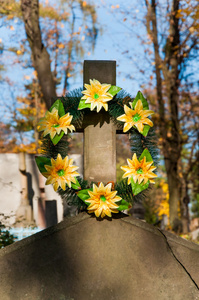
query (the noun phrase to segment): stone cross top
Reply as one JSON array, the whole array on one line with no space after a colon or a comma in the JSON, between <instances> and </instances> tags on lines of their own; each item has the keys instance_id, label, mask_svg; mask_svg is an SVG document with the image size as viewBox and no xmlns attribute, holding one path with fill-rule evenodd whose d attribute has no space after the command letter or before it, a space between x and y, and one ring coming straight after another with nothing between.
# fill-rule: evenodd
<instances>
[{"instance_id":1,"label":"stone cross top","mask_svg":"<svg viewBox=\"0 0 199 300\"><path fill-rule=\"evenodd\" d=\"M114 125L110 120L109 113L102 108L99 113L95 111L90 112L84 117L82 129L77 129L77 132L82 130L84 130L84 179L97 182L101 181L105 183L112 181L116 182L116 129ZM113 85L116 85L116 61L90 61L86 60L84 63L84 73L83 77L84 83L90 84L88 79L96 79L101 83L105 83Z\"/></svg>"}]
</instances>

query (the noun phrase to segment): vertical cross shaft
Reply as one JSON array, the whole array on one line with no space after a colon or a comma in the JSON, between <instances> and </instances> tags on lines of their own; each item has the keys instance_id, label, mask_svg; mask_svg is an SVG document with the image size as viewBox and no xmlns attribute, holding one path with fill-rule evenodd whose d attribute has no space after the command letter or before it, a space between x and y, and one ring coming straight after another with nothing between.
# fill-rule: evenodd
<instances>
[{"instance_id":1,"label":"vertical cross shaft","mask_svg":"<svg viewBox=\"0 0 199 300\"><path fill-rule=\"evenodd\" d=\"M112 181L116 182L116 130L114 124L110 120L109 114L103 108L99 113L95 112L85 116L85 123L87 124L84 130L84 179L97 182L101 181L105 183ZM105 83L113 85L116 85L116 61L84 61L84 83L89 83L89 79L95 79L100 81L100 83Z\"/></svg>"}]
</instances>

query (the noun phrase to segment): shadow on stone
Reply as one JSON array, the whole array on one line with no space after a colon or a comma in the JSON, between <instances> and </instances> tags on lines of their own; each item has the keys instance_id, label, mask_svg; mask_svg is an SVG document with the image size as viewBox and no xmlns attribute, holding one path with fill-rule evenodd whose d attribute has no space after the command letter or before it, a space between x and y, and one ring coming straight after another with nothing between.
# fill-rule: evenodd
<instances>
[{"instance_id":1,"label":"shadow on stone","mask_svg":"<svg viewBox=\"0 0 199 300\"><path fill-rule=\"evenodd\" d=\"M173 247L180 249L181 261L186 257L186 267L195 277L195 281L199 282L198 274L199 262L199 247L174 236L167 236L167 241L157 229L148 224L130 217L114 215L111 222L106 219L99 223L95 218L83 213L75 217L66 219L62 222L35 235L12 245L0 251L0 264L1 300L21 300L25 299L50 300L70 299L85 300L102 300L106 299L119 300L156 300L166 300L170 299L181 300L198 300L199 291L197 287L173 255L168 246L168 241L172 242ZM194 255L194 261L190 258Z\"/></svg>"}]
</instances>

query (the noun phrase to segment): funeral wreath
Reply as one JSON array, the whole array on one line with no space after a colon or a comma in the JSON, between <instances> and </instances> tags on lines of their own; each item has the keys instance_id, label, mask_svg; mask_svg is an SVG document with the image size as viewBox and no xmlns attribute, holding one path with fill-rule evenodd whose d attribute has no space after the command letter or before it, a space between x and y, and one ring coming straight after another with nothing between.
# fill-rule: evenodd
<instances>
[{"instance_id":1,"label":"funeral wreath","mask_svg":"<svg viewBox=\"0 0 199 300\"><path fill-rule=\"evenodd\" d=\"M119 87L104 83L101 84L97 79L90 80L90 84L84 84L85 90L77 89L69 93L64 97L58 98L40 121L38 125L38 130L43 131L42 138L41 156L36 156L36 162L39 169L42 174L46 179L46 185L52 184L55 191L59 193L62 199L73 205L77 206L79 210L86 210L90 213L94 213L96 217L111 217L113 213L129 209L135 201L141 201L144 196L146 191L157 176L154 172L157 167L157 149L153 124L150 117L154 112L150 110L148 103L140 91L139 91L134 99ZM75 131L75 128L80 127L83 121L85 115L93 111L98 112L103 109L109 113L110 117L115 124L119 128L129 135L132 154L132 158L127 158L127 165L120 167L124 172L120 182L115 183L111 182L106 183L100 182L98 183L94 182L90 183L82 178L78 172L78 166L73 165L73 161L68 155L68 139L69 133Z\"/></svg>"}]
</instances>

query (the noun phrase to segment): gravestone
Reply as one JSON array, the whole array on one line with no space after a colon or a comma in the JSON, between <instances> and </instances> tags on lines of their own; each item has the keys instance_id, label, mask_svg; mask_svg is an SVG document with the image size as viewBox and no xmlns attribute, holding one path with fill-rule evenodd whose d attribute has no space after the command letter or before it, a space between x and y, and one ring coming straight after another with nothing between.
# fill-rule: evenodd
<instances>
[{"instance_id":1,"label":"gravestone","mask_svg":"<svg viewBox=\"0 0 199 300\"><path fill-rule=\"evenodd\" d=\"M33 212L32 207L29 202L28 187L28 179L26 169L25 152L20 152L19 155L19 170L21 185L21 202L16 212L16 222L17 226L34 226L35 224L33 218Z\"/></svg>"},{"instance_id":2,"label":"gravestone","mask_svg":"<svg viewBox=\"0 0 199 300\"><path fill-rule=\"evenodd\" d=\"M1 300L103 300L169 300L199 300L199 246L156 228L151 225L120 213L113 215L112 219L106 218L98 222L96 218L85 213L81 213L77 216L66 219L60 223L32 236L0 250L0 296ZM85 179L105 182L114 180L115 169L110 167L114 165L115 157L115 131L106 112L97 114L92 111L85 119L83 124L85 143L84 150L86 155L85 162ZM85 83L89 79L97 79L102 83L108 83L115 84L113 62L94 62L85 62ZM89 159L98 166L95 170L90 163ZM106 77L105 73L111 73L112 77ZM101 75L97 78L96 69ZM92 155L98 154L93 161ZM104 131L108 131L107 137ZM91 152L94 146L95 152Z\"/></svg>"}]
</instances>

